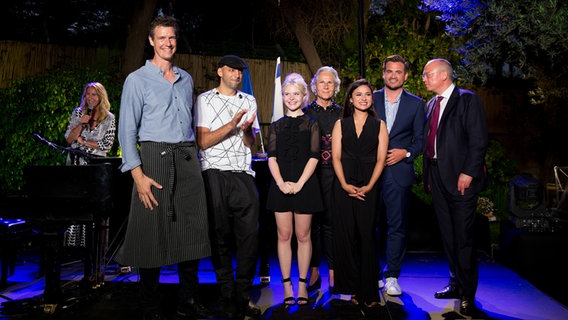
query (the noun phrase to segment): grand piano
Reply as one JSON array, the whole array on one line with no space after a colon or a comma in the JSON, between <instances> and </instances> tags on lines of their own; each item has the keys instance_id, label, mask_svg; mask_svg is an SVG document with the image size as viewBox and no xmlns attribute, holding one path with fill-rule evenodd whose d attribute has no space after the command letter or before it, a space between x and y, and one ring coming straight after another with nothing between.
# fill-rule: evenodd
<instances>
[{"instance_id":1,"label":"grand piano","mask_svg":"<svg viewBox=\"0 0 568 320\"><path fill-rule=\"evenodd\" d=\"M0 203L0 210L3 218L15 218L24 219L42 234L42 268L45 274L45 287L42 299L45 304L56 305L62 297L60 282L61 254L63 243L63 234L69 225L85 224L89 226L85 246L83 287L89 289L96 288L104 283L104 278L111 220L115 227L123 224L128 214L132 182L130 174L121 173L118 168L121 158L101 158L91 161L89 165L77 166L44 166L32 165L24 167L24 193L9 197Z\"/></svg>"}]
</instances>

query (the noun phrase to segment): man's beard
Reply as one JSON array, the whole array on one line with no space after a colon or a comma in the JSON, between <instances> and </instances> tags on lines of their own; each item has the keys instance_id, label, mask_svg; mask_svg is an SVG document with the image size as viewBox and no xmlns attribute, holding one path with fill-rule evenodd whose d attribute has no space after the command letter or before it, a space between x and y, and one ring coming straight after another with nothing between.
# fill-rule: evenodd
<instances>
[{"instance_id":1,"label":"man's beard","mask_svg":"<svg viewBox=\"0 0 568 320\"><path fill-rule=\"evenodd\" d=\"M389 89L395 91L403 87L404 83L403 83L400 85L396 86L392 86L388 84L388 82L384 85Z\"/></svg>"}]
</instances>

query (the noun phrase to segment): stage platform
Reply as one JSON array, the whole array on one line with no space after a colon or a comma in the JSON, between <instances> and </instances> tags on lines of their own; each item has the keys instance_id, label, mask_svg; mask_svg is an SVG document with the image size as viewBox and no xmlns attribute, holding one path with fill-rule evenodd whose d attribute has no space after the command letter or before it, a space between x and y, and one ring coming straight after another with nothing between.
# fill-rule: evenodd
<instances>
[{"instance_id":1,"label":"stage platform","mask_svg":"<svg viewBox=\"0 0 568 320\"><path fill-rule=\"evenodd\" d=\"M515 272L482 253L480 259L480 271L479 286L476 303L481 311L473 317L465 317L459 314L459 300L437 300L432 294L447 284L447 268L445 260L440 252L419 252L413 251L408 253L399 282L404 294L399 297L391 297L381 291L381 306L372 310L362 310L349 304L344 296L330 294L328 290L328 272L324 265L322 269L322 289L312 294L308 305L288 307L282 306L283 292L279 267L275 255L270 256L270 283L264 287L256 277L253 298L263 311L263 319L319 319L475 319L568 319L568 308L557 300L540 290ZM38 276L39 268L37 257L29 252L20 255L15 274L8 279L8 286L0 294L2 305L0 319L105 319L142 319L137 291L138 272L134 267L130 273L120 274L120 266L111 260L106 268L105 283L97 289L85 290L81 288L83 274L82 261L69 261L61 267L61 282L64 298L56 307L53 313L46 313L41 304L41 297L44 287L43 277ZM209 259L203 259L200 265L200 291L206 305L213 309L218 295L213 269ZM162 268L161 279L161 289L167 301L166 309L170 311L170 317L174 319L177 284L177 272L174 265ZM293 271L292 280L297 284L298 274Z\"/></svg>"}]
</instances>

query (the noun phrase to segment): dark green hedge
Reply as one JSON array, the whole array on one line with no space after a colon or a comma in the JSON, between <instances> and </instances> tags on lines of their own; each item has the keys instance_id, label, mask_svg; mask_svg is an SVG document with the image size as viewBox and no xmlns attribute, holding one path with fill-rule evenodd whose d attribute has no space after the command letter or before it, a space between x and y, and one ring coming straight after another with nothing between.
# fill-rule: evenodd
<instances>
[{"instance_id":1,"label":"dark green hedge","mask_svg":"<svg viewBox=\"0 0 568 320\"><path fill-rule=\"evenodd\" d=\"M59 146L67 147L64 135L72 110L79 105L83 88L86 83L94 81L102 83L108 91L112 111L118 117L120 94L123 80L118 78L113 72L82 68L72 65L11 83L6 89L0 89L0 107L4 114L0 119L0 189L3 195L12 194L21 191L23 184L23 168L27 165L64 165L66 156L61 150L52 147L34 138L34 133ZM118 141L114 145L109 155L114 157L118 152Z\"/></svg>"}]
</instances>

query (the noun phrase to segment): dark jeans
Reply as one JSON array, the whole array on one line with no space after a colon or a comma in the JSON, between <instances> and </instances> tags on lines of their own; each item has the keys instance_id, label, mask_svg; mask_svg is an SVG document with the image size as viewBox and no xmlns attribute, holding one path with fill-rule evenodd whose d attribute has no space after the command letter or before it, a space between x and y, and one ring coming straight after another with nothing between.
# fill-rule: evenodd
<instances>
[{"instance_id":1,"label":"dark jeans","mask_svg":"<svg viewBox=\"0 0 568 320\"><path fill-rule=\"evenodd\" d=\"M386 262L383 273L383 277L387 278L391 277L398 278L400 274L404 257L407 249L407 220L410 197L410 187L403 187L398 184L392 176L392 170L384 170L384 175L381 179L380 206L379 214L386 214Z\"/></svg>"}]
</instances>

